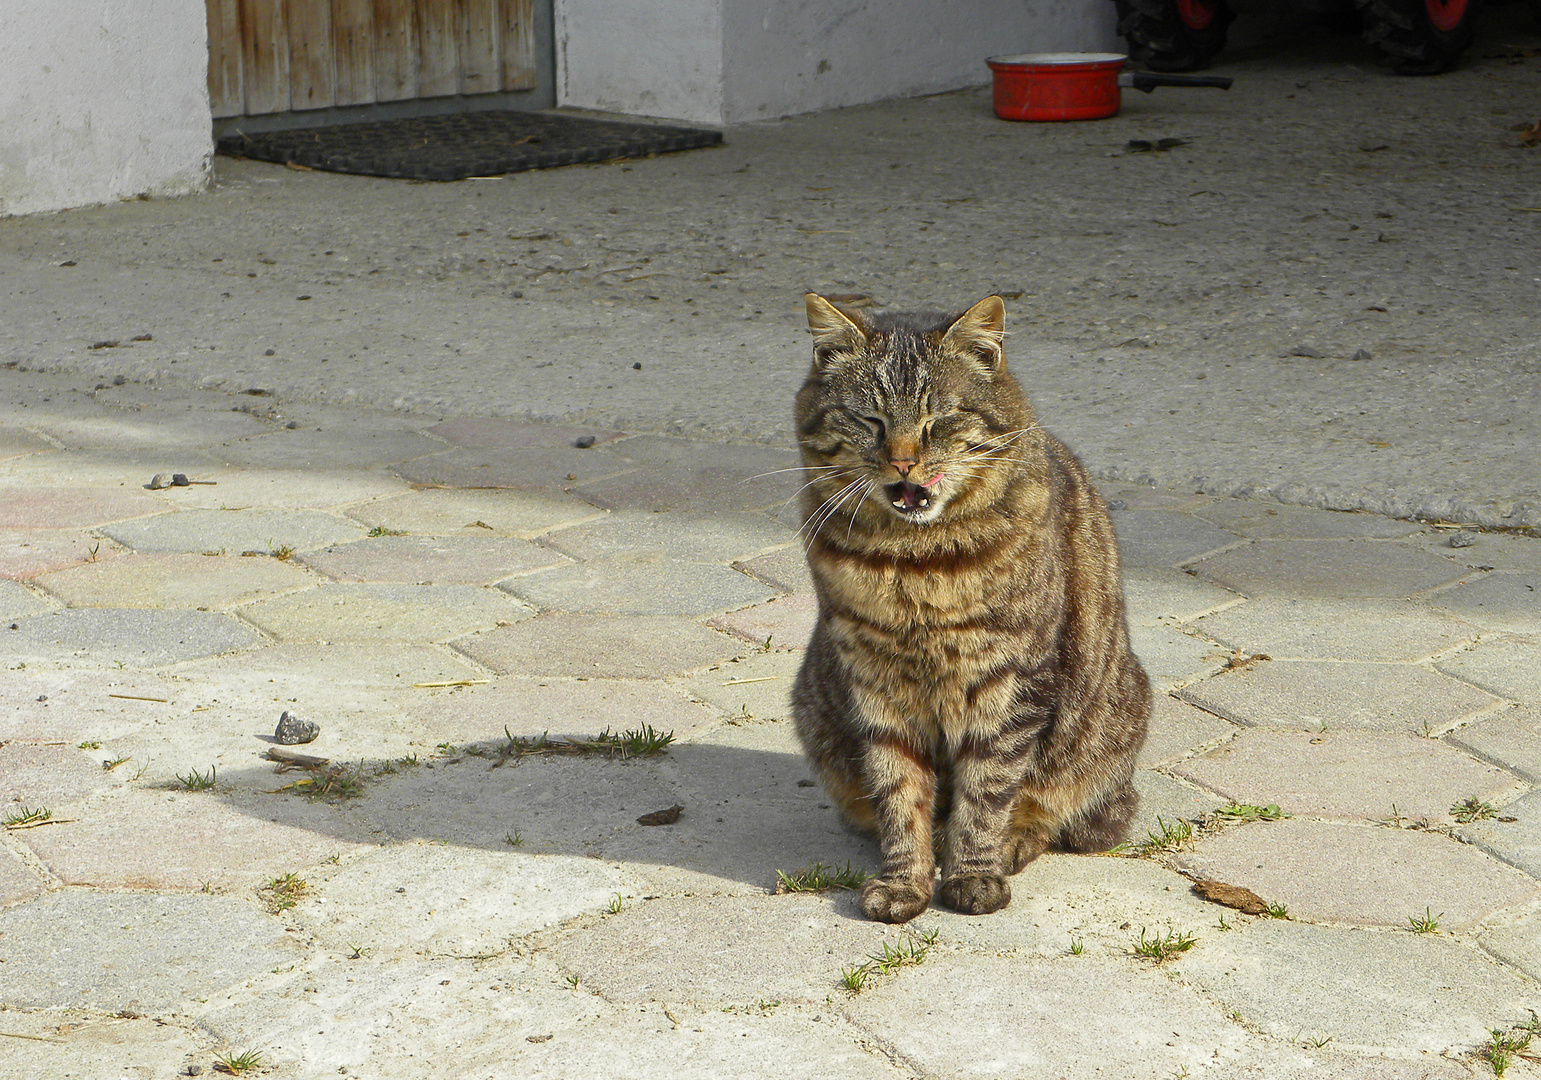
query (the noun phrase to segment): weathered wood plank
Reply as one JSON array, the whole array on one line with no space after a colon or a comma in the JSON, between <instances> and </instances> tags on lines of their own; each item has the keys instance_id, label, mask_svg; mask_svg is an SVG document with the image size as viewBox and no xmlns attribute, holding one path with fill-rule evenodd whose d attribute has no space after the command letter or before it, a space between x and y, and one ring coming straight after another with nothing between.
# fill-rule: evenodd
<instances>
[{"instance_id":1,"label":"weathered wood plank","mask_svg":"<svg viewBox=\"0 0 1541 1080\"><path fill-rule=\"evenodd\" d=\"M255 115L287 111L290 107L289 51L284 0L242 0L240 7L240 21L243 52L243 66L244 114Z\"/></svg>"},{"instance_id":2,"label":"weathered wood plank","mask_svg":"<svg viewBox=\"0 0 1541 1080\"><path fill-rule=\"evenodd\" d=\"M464 13L461 40L459 75L459 92L463 94L477 94L497 91L501 85L501 24L499 0L462 0Z\"/></svg>"},{"instance_id":3,"label":"weathered wood plank","mask_svg":"<svg viewBox=\"0 0 1541 1080\"><path fill-rule=\"evenodd\" d=\"M415 27L417 35L418 97L451 96L459 91L459 51L463 13L463 0L415 0Z\"/></svg>"},{"instance_id":4,"label":"weathered wood plank","mask_svg":"<svg viewBox=\"0 0 1541 1080\"><path fill-rule=\"evenodd\" d=\"M217 118L241 115L244 108L243 77L243 56L239 0L206 0L209 49L208 82L212 115Z\"/></svg>"},{"instance_id":5,"label":"weathered wood plank","mask_svg":"<svg viewBox=\"0 0 1541 1080\"><path fill-rule=\"evenodd\" d=\"M502 34L501 52L502 58L502 89L509 91L535 89L537 82L534 18L534 0L501 0Z\"/></svg>"},{"instance_id":6,"label":"weathered wood plank","mask_svg":"<svg viewBox=\"0 0 1541 1080\"><path fill-rule=\"evenodd\" d=\"M417 49L414 10L415 0L373 0L375 35L375 59L376 101L392 101L418 97L417 66Z\"/></svg>"},{"instance_id":7,"label":"weathered wood plank","mask_svg":"<svg viewBox=\"0 0 1541 1080\"><path fill-rule=\"evenodd\" d=\"M375 9L373 0L332 0L332 39L334 54L336 105L370 104L376 100L376 74Z\"/></svg>"},{"instance_id":8,"label":"weathered wood plank","mask_svg":"<svg viewBox=\"0 0 1541 1080\"><path fill-rule=\"evenodd\" d=\"M335 104L335 84L331 24L331 0L287 0L287 16L290 59L291 107L295 111L329 107Z\"/></svg>"}]
</instances>

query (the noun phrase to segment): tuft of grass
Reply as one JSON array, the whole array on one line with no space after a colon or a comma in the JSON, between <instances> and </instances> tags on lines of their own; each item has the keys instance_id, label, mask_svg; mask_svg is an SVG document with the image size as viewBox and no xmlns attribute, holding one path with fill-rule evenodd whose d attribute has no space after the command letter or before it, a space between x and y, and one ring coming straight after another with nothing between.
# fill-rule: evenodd
<instances>
[{"instance_id":1,"label":"tuft of grass","mask_svg":"<svg viewBox=\"0 0 1541 1080\"><path fill-rule=\"evenodd\" d=\"M1243 823L1259 821L1275 821L1291 816L1281 810L1277 804L1269 804L1265 806L1232 802L1225 806L1217 808L1214 813L1217 818L1229 822Z\"/></svg>"},{"instance_id":2,"label":"tuft of grass","mask_svg":"<svg viewBox=\"0 0 1541 1080\"><path fill-rule=\"evenodd\" d=\"M812 862L806 869L789 875L778 869L776 893L824 892L833 889L854 889L871 876L867 871L852 868L848 862L842 867L827 866L821 862Z\"/></svg>"},{"instance_id":3,"label":"tuft of grass","mask_svg":"<svg viewBox=\"0 0 1541 1080\"><path fill-rule=\"evenodd\" d=\"M78 744L77 748L83 750L96 750L101 748L101 742L94 740L87 740Z\"/></svg>"},{"instance_id":4,"label":"tuft of grass","mask_svg":"<svg viewBox=\"0 0 1541 1080\"><path fill-rule=\"evenodd\" d=\"M270 539L268 545L269 550L268 553L273 558L280 561L288 561L295 553L295 548L290 544L276 545Z\"/></svg>"},{"instance_id":5,"label":"tuft of grass","mask_svg":"<svg viewBox=\"0 0 1541 1080\"><path fill-rule=\"evenodd\" d=\"M261 1065L262 1051L254 1049L243 1051L240 1055L232 1054L216 1055L215 1070L232 1075L239 1075L247 1072Z\"/></svg>"},{"instance_id":6,"label":"tuft of grass","mask_svg":"<svg viewBox=\"0 0 1541 1080\"><path fill-rule=\"evenodd\" d=\"M1267 904L1266 914L1270 918L1288 920L1289 916L1287 906L1281 903L1271 902Z\"/></svg>"},{"instance_id":7,"label":"tuft of grass","mask_svg":"<svg viewBox=\"0 0 1541 1080\"><path fill-rule=\"evenodd\" d=\"M607 907L609 914L617 914L621 912L623 908L623 898L620 893L616 893L612 897Z\"/></svg>"},{"instance_id":8,"label":"tuft of grass","mask_svg":"<svg viewBox=\"0 0 1541 1080\"><path fill-rule=\"evenodd\" d=\"M211 765L206 773L200 773L195 769L191 769L187 775L177 774L176 778L182 785L185 790L192 791L209 790L215 786L217 773L216 767Z\"/></svg>"},{"instance_id":9,"label":"tuft of grass","mask_svg":"<svg viewBox=\"0 0 1541 1080\"><path fill-rule=\"evenodd\" d=\"M523 844L524 838L520 830L516 829L505 835L505 843L511 847L518 847Z\"/></svg>"},{"instance_id":10,"label":"tuft of grass","mask_svg":"<svg viewBox=\"0 0 1541 1080\"><path fill-rule=\"evenodd\" d=\"M272 879L258 889L258 894L271 914L275 914L293 908L308 891L308 883L292 872L279 877Z\"/></svg>"},{"instance_id":11,"label":"tuft of grass","mask_svg":"<svg viewBox=\"0 0 1541 1080\"><path fill-rule=\"evenodd\" d=\"M938 930L934 928L924 932L906 930L897 946L883 942L881 954L870 954L862 964L841 970L841 986L853 994L861 992L874 974L889 975L903 967L917 965L923 962L938 938Z\"/></svg>"},{"instance_id":12,"label":"tuft of grass","mask_svg":"<svg viewBox=\"0 0 1541 1080\"><path fill-rule=\"evenodd\" d=\"M381 525L377 525L370 530L366 535L370 538L374 538L407 535L405 530L394 529Z\"/></svg>"},{"instance_id":13,"label":"tuft of grass","mask_svg":"<svg viewBox=\"0 0 1541 1080\"><path fill-rule=\"evenodd\" d=\"M572 755L627 759L663 755L674 739L673 732L660 732L645 723L642 728L613 733L608 729L591 738L571 739L551 739L548 732L536 737L514 737L505 726L505 744L497 752L498 764L528 756Z\"/></svg>"},{"instance_id":14,"label":"tuft of grass","mask_svg":"<svg viewBox=\"0 0 1541 1080\"><path fill-rule=\"evenodd\" d=\"M1438 919L1442 917L1444 913L1439 916L1433 916L1430 909L1427 905L1423 916L1414 915L1409 917L1410 928L1417 934L1430 934L1439 932Z\"/></svg>"},{"instance_id":15,"label":"tuft of grass","mask_svg":"<svg viewBox=\"0 0 1541 1080\"><path fill-rule=\"evenodd\" d=\"M1137 857L1153 858L1158 855L1174 852L1191 843L1194 837L1194 830L1190 822L1180 819L1170 822L1158 815L1157 824L1158 832L1148 830L1146 840L1131 842L1113 850L1119 853Z\"/></svg>"},{"instance_id":16,"label":"tuft of grass","mask_svg":"<svg viewBox=\"0 0 1541 1080\"><path fill-rule=\"evenodd\" d=\"M1490 1030L1490 1041L1479 1053L1494 1070L1495 1077L1502 1078L1513 1057L1527 1049L1533 1036L1524 1030L1516 1032L1495 1028Z\"/></svg>"},{"instance_id":17,"label":"tuft of grass","mask_svg":"<svg viewBox=\"0 0 1541 1080\"><path fill-rule=\"evenodd\" d=\"M1497 813L1495 808L1488 802L1480 800L1475 796L1471 796L1461 802L1450 807L1449 812L1458 823L1466 824L1495 817Z\"/></svg>"},{"instance_id":18,"label":"tuft of grass","mask_svg":"<svg viewBox=\"0 0 1541 1080\"><path fill-rule=\"evenodd\" d=\"M29 808L24 806L19 809L6 814L0 824L7 828L16 828L41 823L52 819L52 811L46 808Z\"/></svg>"},{"instance_id":19,"label":"tuft of grass","mask_svg":"<svg viewBox=\"0 0 1541 1080\"><path fill-rule=\"evenodd\" d=\"M1081 956L1084 952L1084 944L1083 940L1072 936L1070 946L1070 953L1074 956Z\"/></svg>"},{"instance_id":20,"label":"tuft of grass","mask_svg":"<svg viewBox=\"0 0 1541 1080\"><path fill-rule=\"evenodd\" d=\"M1139 937L1134 946L1134 951L1136 955L1153 961L1158 964L1163 963L1192 948L1196 941L1196 935L1191 933L1177 933L1170 930L1164 935L1147 936L1146 930L1142 926Z\"/></svg>"},{"instance_id":21,"label":"tuft of grass","mask_svg":"<svg viewBox=\"0 0 1541 1080\"><path fill-rule=\"evenodd\" d=\"M330 765L310 770L310 775L273 790L280 792L285 791L306 797L310 801L323 801L334 804L344 800L361 796L364 792L364 762L352 767L343 764Z\"/></svg>"},{"instance_id":22,"label":"tuft of grass","mask_svg":"<svg viewBox=\"0 0 1541 1080\"><path fill-rule=\"evenodd\" d=\"M102 764L104 771L110 771L114 769L118 766L130 760L130 756L125 755L109 760L104 760Z\"/></svg>"}]
</instances>

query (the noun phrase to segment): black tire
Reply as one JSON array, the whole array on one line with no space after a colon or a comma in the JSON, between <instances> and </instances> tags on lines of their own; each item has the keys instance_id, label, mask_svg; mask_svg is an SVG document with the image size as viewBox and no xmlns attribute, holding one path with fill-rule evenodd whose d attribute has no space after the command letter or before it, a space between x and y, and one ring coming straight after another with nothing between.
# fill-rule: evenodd
<instances>
[{"instance_id":1,"label":"black tire","mask_svg":"<svg viewBox=\"0 0 1541 1080\"><path fill-rule=\"evenodd\" d=\"M1225 46L1227 28L1236 15L1223 0L1191 0L1183 5L1176 0L1115 0L1118 17L1118 33L1127 40L1129 56L1152 71L1165 72L1188 71L1203 67ZM1207 18L1193 18L1194 8L1207 9ZM1185 19L1184 8L1190 12Z\"/></svg>"},{"instance_id":2,"label":"black tire","mask_svg":"<svg viewBox=\"0 0 1541 1080\"><path fill-rule=\"evenodd\" d=\"M1412 75L1436 74L1449 69L1472 42L1480 0L1356 0L1363 22L1363 39L1379 51L1397 73Z\"/></svg>"}]
</instances>

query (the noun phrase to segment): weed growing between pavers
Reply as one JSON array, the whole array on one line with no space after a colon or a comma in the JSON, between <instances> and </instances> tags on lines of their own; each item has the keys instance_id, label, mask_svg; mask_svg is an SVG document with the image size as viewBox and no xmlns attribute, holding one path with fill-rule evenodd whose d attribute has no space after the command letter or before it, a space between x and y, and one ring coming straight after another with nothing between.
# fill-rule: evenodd
<instances>
[{"instance_id":1,"label":"weed growing between pavers","mask_svg":"<svg viewBox=\"0 0 1541 1080\"><path fill-rule=\"evenodd\" d=\"M1443 917L1443 912L1438 916L1433 916L1430 907L1426 906L1425 912L1422 916L1414 915L1409 917L1410 930L1419 934L1430 934L1439 932L1438 919Z\"/></svg>"},{"instance_id":2,"label":"weed growing between pavers","mask_svg":"<svg viewBox=\"0 0 1541 1080\"><path fill-rule=\"evenodd\" d=\"M176 779L186 791L202 791L212 789L215 785L217 777L217 770L215 766L211 765L206 773L200 773L195 769L190 769L187 775L177 774Z\"/></svg>"},{"instance_id":3,"label":"weed growing between pavers","mask_svg":"<svg viewBox=\"0 0 1541 1080\"><path fill-rule=\"evenodd\" d=\"M789 875L778 869L776 873L778 880L774 893L815 893L838 889L854 889L871 876L869 872L852 868L848 861L843 867L827 866L821 862L812 862L806 869Z\"/></svg>"},{"instance_id":4,"label":"weed growing between pavers","mask_svg":"<svg viewBox=\"0 0 1541 1080\"><path fill-rule=\"evenodd\" d=\"M216 1055L215 1070L231 1075L240 1075L260 1066L262 1057L262 1050L250 1049L238 1054Z\"/></svg>"},{"instance_id":5,"label":"weed growing between pavers","mask_svg":"<svg viewBox=\"0 0 1541 1080\"><path fill-rule=\"evenodd\" d=\"M1490 819L1497 816L1496 810L1490 803L1480 800L1475 796L1471 796L1466 799L1450 807L1449 813L1458 823L1467 824L1477 821Z\"/></svg>"},{"instance_id":6,"label":"weed growing between pavers","mask_svg":"<svg viewBox=\"0 0 1541 1080\"><path fill-rule=\"evenodd\" d=\"M1142 926L1138 940L1134 943L1133 950L1135 955L1161 964L1192 948L1197 939L1195 934L1188 932L1180 933L1170 930L1164 935L1147 936L1146 930Z\"/></svg>"},{"instance_id":7,"label":"weed growing between pavers","mask_svg":"<svg viewBox=\"0 0 1541 1080\"><path fill-rule=\"evenodd\" d=\"M596 756L623 760L664 755L674 739L673 731L659 732L645 723L642 728L613 733L608 729L593 737L573 739L551 739L548 732L536 737L513 736L505 726L505 742L498 747L467 746L464 752L470 756L495 758L494 767L529 756Z\"/></svg>"},{"instance_id":8,"label":"weed growing between pavers","mask_svg":"<svg viewBox=\"0 0 1541 1080\"><path fill-rule=\"evenodd\" d=\"M898 945L893 947L885 941L882 946L882 954L870 954L865 962L855 967L841 969L840 985L852 993L860 993L874 974L889 975L903 967L917 965L923 962L932 947L936 944L939 931L934 928L923 933L906 928Z\"/></svg>"},{"instance_id":9,"label":"weed growing between pavers","mask_svg":"<svg viewBox=\"0 0 1541 1080\"><path fill-rule=\"evenodd\" d=\"M7 829L14 829L38 825L52 820L52 811L46 808L29 808L24 806L18 810L8 813L0 823Z\"/></svg>"},{"instance_id":10,"label":"weed growing between pavers","mask_svg":"<svg viewBox=\"0 0 1541 1080\"><path fill-rule=\"evenodd\" d=\"M307 882L291 872L280 877L276 877L258 888L257 893L269 912L275 914L293 908L308 891L309 887Z\"/></svg>"}]
</instances>

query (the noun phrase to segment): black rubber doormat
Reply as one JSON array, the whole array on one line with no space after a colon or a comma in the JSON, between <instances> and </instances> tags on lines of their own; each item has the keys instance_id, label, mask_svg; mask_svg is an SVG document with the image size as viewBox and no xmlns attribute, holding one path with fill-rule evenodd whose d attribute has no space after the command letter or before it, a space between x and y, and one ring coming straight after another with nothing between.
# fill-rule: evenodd
<instances>
[{"instance_id":1,"label":"black rubber doormat","mask_svg":"<svg viewBox=\"0 0 1541 1080\"><path fill-rule=\"evenodd\" d=\"M638 157L721 144L722 134L714 130L598 120L532 112L488 111L351 124L248 135L240 133L219 139L218 153L327 171L405 179L448 181L566 165Z\"/></svg>"}]
</instances>

